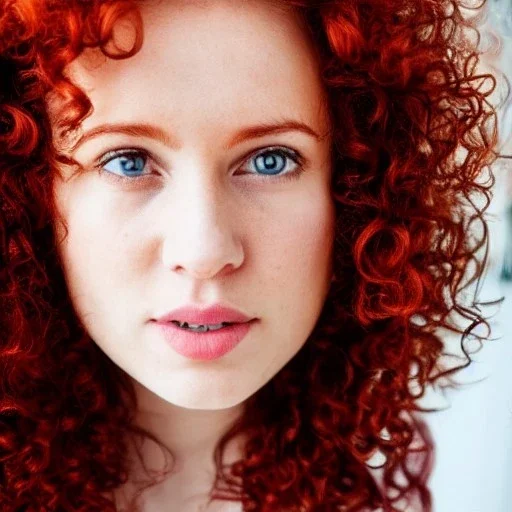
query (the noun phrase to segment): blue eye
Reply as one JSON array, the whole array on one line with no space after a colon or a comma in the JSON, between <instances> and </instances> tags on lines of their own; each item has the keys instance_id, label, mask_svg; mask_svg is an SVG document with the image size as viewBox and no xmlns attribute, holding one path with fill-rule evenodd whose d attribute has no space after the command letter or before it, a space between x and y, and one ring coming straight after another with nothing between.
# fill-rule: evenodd
<instances>
[{"instance_id":1,"label":"blue eye","mask_svg":"<svg viewBox=\"0 0 512 512\"><path fill-rule=\"evenodd\" d=\"M251 157L248 161L255 163L257 173L261 173L265 176L271 176L286 177L295 173L294 169L285 173L283 172L287 167L287 163L291 162L301 169L302 164L302 160L299 154L293 151L283 148L270 148Z\"/></svg>"},{"instance_id":2,"label":"blue eye","mask_svg":"<svg viewBox=\"0 0 512 512\"><path fill-rule=\"evenodd\" d=\"M147 155L139 150L132 150L116 154L113 152L115 156L112 157L105 162L102 166L104 170L122 177L139 177L137 173L139 173L143 171L146 165Z\"/></svg>"},{"instance_id":3,"label":"blue eye","mask_svg":"<svg viewBox=\"0 0 512 512\"><path fill-rule=\"evenodd\" d=\"M245 161L256 164L248 166L254 169L246 174L254 174L266 178L273 176L277 179L285 179L298 178L299 174L304 170L304 159L298 152L284 148L267 148L262 152L256 153ZM106 153L100 160L98 166L101 173L105 173L109 179L129 181L134 181L148 177L150 173L143 174L146 168L147 161L152 158L146 151L139 149L132 149L128 150L116 150ZM287 164L292 163L291 171Z\"/></svg>"}]
</instances>

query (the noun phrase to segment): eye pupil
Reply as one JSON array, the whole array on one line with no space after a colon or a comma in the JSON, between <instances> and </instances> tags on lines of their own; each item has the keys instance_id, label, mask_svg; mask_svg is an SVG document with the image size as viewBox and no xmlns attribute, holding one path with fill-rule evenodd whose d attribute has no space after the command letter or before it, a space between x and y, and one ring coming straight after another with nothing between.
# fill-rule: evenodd
<instances>
[{"instance_id":1,"label":"eye pupil","mask_svg":"<svg viewBox=\"0 0 512 512\"><path fill-rule=\"evenodd\" d=\"M275 157L271 156L267 156L265 159L265 165L271 166L274 167L276 162L276 161Z\"/></svg>"}]
</instances>

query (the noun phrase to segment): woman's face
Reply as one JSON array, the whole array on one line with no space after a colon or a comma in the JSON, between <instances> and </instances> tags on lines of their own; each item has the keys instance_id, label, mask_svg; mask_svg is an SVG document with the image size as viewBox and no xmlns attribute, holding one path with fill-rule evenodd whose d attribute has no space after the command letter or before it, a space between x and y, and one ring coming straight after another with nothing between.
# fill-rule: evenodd
<instances>
[{"instance_id":1,"label":"woman's face","mask_svg":"<svg viewBox=\"0 0 512 512\"><path fill-rule=\"evenodd\" d=\"M330 284L334 213L330 190L330 138L327 112L322 109L323 92L313 47L298 17L265 1L233 2L227 1L205 2L143 2L144 43L140 52L127 60L102 60L97 51L82 56L69 67L70 76L87 92L95 112L83 122L82 133L86 135L71 154L85 169L80 175L64 169L54 188L58 208L70 232L59 248L73 304L88 333L109 358L140 384L166 401L185 408L219 409L238 405L269 381L302 347L318 319ZM211 360L192 359L174 351L154 319L184 304L203 307L219 303L238 309L256 320L243 340L227 354ZM293 121L308 126L308 130L290 129L265 134L251 128ZM60 241L63 234L61 222L55 222ZM133 151L121 158L112 151ZM127 36L120 25L119 38Z\"/></svg>"}]
</instances>

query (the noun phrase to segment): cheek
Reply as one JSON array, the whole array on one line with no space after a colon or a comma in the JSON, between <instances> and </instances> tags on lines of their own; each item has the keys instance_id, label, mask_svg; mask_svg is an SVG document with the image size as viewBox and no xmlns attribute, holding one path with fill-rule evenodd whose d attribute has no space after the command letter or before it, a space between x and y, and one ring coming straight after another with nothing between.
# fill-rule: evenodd
<instances>
[{"instance_id":1,"label":"cheek","mask_svg":"<svg viewBox=\"0 0 512 512\"><path fill-rule=\"evenodd\" d=\"M109 294L114 293L115 285L114 281L116 274L112 272L114 264L120 267L120 256L123 252L119 244L119 239L113 236L113 227L105 207L105 202L101 200L101 194L88 189L87 184L75 183L74 187L56 184L54 191L58 210L67 227L67 234L61 221L57 219L55 225L55 231L59 242L58 249L61 258L63 270L71 299L79 317L83 318L98 312L110 299Z\"/></svg>"},{"instance_id":2,"label":"cheek","mask_svg":"<svg viewBox=\"0 0 512 512\"><path fill-rule=\"evenodd\" d=\"M64 186L55 189L58 207L68 227L68 235L61 248L67 264L67 268L75 274L102 274L102 269L109 273L112 266L122 266L123 258L126 253L126 238L124 234L130 227L132 220L128 212L122 212L118 207L119 202L109 195L105 188L95 186L95 181L90 177L84 176L78 178L76 182L68 187Z\"/></svg>"},{"instance_id":3,"label":"cheek","mask_svg":"<svg viewBox=\"0 0 512 512\"><path fill-rule=\"evenodd\" d=\"M278 230L275 236L276 243L274 247L278 245L281 249L278 258L281 262L282 267L295 274L299 274L301 282L308 282L308 286L312 285L309 280L320 280L331 271L330 264L334 234L334 205L325 197L321 195L302 200L288 217L286 223L278 224Z\"/></svg>"},{"instance_id":4,"label":"cheek","mask_svg":"<svg viewBox=\"0 0 512 512\"><path fill-rule=\"evenodd\" d=\"M265 359L263 372L264 380L270 378L300 350L310 335L319 317L327 296L331 280L335 212L333 204L322 196L315 201L305 201L300 208L294 208L294 214L288 217L269 236L274 242L268 244L267 260L275 262L271 269L261 266L267 272L262 291L270 292L265 299L268 306L270 320L266 326L272 334L268 338L273 341L266 345L266 351L259 348L253 357ZM270 259L272 253L275 259Z\"/></svg>"},{"instance_id":5,"label":"cheek","mask_svg":"<svg viewBox=\"0 0 512 512\"><path fill-rule=\"evenodd\" d=\"M272 223L265 233L265 255L259 259L257 290L260 285L260 299L264 294L273 320L280 319L271 324L282 344L282 348L279 352L283 357L287 357L302 345L313 328L324 304L331 282L335 210L327 195L320 194L314 197L310 194L306 200L294 203L287 216L282 215L280 223Z\"/></svg>"}]
</instances>

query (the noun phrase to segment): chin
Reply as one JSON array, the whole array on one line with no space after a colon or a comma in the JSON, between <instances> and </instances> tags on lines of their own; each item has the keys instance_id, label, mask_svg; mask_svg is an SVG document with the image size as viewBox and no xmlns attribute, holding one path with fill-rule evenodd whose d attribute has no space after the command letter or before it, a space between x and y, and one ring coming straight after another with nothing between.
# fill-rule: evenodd
<instances>
[{"instance_id":1,"label":"chin","mask_svg":"<svg viewBox=\"0 0 512 512\"><path fill-rule=\"evenodd\" d=\"M236 407L242 404L249 397L244 394L213 396L207 392L193 395L191 394L176 396L162 396L160 397L176 406L189 409L206 410L222 410Z\"/></svg>"}]
</instances>

